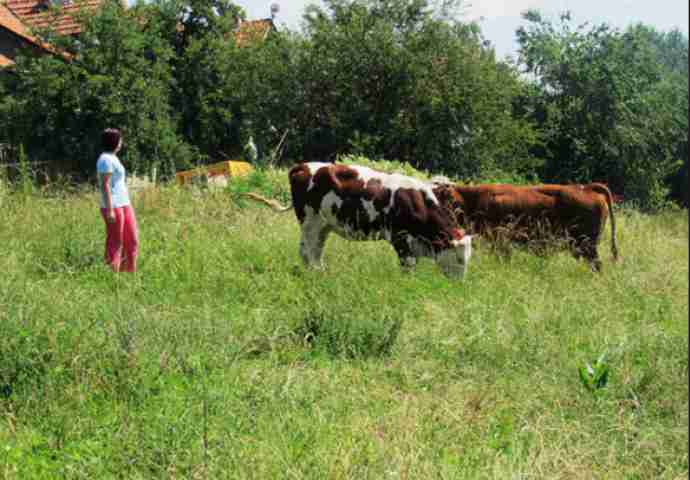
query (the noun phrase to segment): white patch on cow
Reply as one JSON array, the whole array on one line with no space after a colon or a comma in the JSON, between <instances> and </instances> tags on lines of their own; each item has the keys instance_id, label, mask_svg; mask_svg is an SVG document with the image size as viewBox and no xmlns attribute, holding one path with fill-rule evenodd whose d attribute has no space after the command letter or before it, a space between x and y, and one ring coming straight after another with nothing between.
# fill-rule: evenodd
<instances>
[{"instance_id":1,"label":"white patch on cow","mask_svg":"<svg viewBox=\"0 0 690 480\"><path fill-rule=\"evenodd\" d=\"M391 197L388 205L383 209L386 214L395 206L396 194L398 189L413 189L422 192L425 197L431 200L434 204L439 205L438 201L430 186L416 179L399 174L392 174L387 176L384 186L391 190Z\"/></svg>"},{"instance_id":2,"label":"white patch on cow","mask_svg":"<svg viewBox=\"0 0 690 480\"><path fill-rule=\"evenodd\" d=\"M437 206L439 203L430 185L411 177L397 173L389 174L370 169L371 168L355 165L349 165L348 167L354 169L358 174L358 178L362 180L366 185L371 179L379 180L383 187L391 190L391 198L388 206L384 207L384 213L388 213L393 206L397 190L402 188L419 190Z\"/></svg>"},{"instance_id":3,"label":"white patch on cow","mask_svg":"<svg viewBox=\"0 0 690 480\"><path fill-rule=\"evenodd\" d=\"M314 175L319 169L323 167L327 167L332 165L331 163L319 162L309 162L305 164L308 168L311 175Z\"/></svg>"},{"instance_id":4,"label":"white patch on cow","mask_svg":"<svg viewBox=\"0 0 690 480\"><path fill-rule=\"evenodd\" d=\"M364 182L365 186L370 180L375 179L382 181L383 177L386 175L385 173L370 169L371 168L355 165L345 165L358 173L358 178Z\"/></svg>"},{"instance_id":5,"label":"white patch on cow","mask_svg":"<svg viewBox=\"0 0 690 480\"><path fill-rule=\"evenodd\" d=\"M363 181L365 186L370 180L374 179L380 181L383 187L391 190L391 197L389 205L383 209L386 214L393 207L397 190L402 188L419 190L437 206L439 203L432 189L431 185L411 177L397 173L389 174L371 169L367 167L356 165L344 165L358 173L357 178ZM309 162L305 164L308 168L312 178L320 168L333 166L335 164L320 162ZM315 186L311 177L306 191L310 191ZM375 219L370 211L367 210L370 218ZM378 214L372 204L372 211Z\"/></svg>"},{"instance_id":6,"label":"white patch on cow","mask_svg":"<svg viewBox=\"0 0 690 480\"><path fill-rule=\"evenodd\" d=\"M340 222L337 215L343 203L343 199L338 196L334 191L330 191L322 198L320 206L319 214L324 225L328 225L335 233L347 239L354 240L364 240L371 239L361 232L354 230L350 225Z\"/></svg>"},{"instance_id":7,"label":"white patch on cow","mask_svg":"<svg viewBox=\"0 0 690 480\"><path fill-rule=\"evenodd\" d=\"M333 164L321 162L309 162L305 164L309 171L311 177L306 191L310 191L314 186L313 177L320 168L324 167L328 167Z\"/></svg>"},{"instance_id":8,"label":"white patch on cow","mask_svg":"<svg viewBox=\"0 0 690 480\"><path fill-rule=\"evenodd\" d=\"M313 208L305 206L305 218L301 226L302 234L300 242L300 254L305 264L315 267L323 268L322 259L323 248L330 229L327 223L323 221L320 215L315 212Z\"/></svg>"},{"instance_id":9,"label":"white patch on cow","mask_svg":"<svg viewBox=\"0 0 690 480\"><path fill-rule=\"evenodd\" d=\"M322 198L320 210L321 210L321 215L329 219L334 217L333 212L333 205L339 210L343 202L343 201L335 192L331 191Z\"/></svg>"},{"instance_id":10,"label":"white patch on cow","mask_svg":"<svg viewBox=\"0 0 690 480\"><path fill-rule=\"evenodd\" d=\"M406 270L410 270L416 266L417 261L416 257L410 256L412 257L406 257L402 259L401 260L401 266Z\"/></svg>"},{"instance_id":11,"label":"white patch on cow","mask_svg":"<svg viewBox=\"0 0 690 480\"><path fill-rule=\"evenodd\" d=\"M430 179L430 183L434 186L439 185L448 185L452 184L451 180L447 177L442 175L438 175L436 176L435 176Z\"/></svg>"},{"instance_id":12,"label":"white patch on cow","mask_svg":"<svg viewBox=\"0 0 690 480\"><path fill-rule=\"evenodd\" d=\"M441 252L436 256L437 263L442 271L449 277L454 277L463 278L467 270L472 252L470 235L466 235L462 239L452 241L453 248L448 249Z\"/></svg>"},{"instance_id":13,"label":"white patch on cow","mask_svg":"<svg viewBox=\"0 0 690 480\"><path fill-rule=\"evenodd\" d=\"M363 207L369 218L370 223L372 223L377 219L380 214L374 205L375 202L362 199L361 203Z\"/></svg>"},{"instance_id":14,"label":"white patch on cow","mask_svg":"<svg viewBox=\"0 0 690 480\"><path fill-rule=\"evenodd\" d=\"M378 230L370 230L367 235L362 231L357 229L353 229L351 225L342 223L337 219L337 213L340 209L343 203L343 199L338 196L335 192L331 191L325 195L322 199L320 207L320 215L324 223L330 226L335 233L345 238L353 240L379 240L386 233ZM379 213L375 208L372 202L361 200L370 224L378 217ZM390 231L388 235L390 238Z\"/></svg>"},{"instance_id":15,"label":"white patch on cow","mask_svg":"<svg viewBox=\"0 0 690 480\"><path fill-rule=\"evenodd\" d=\"M465 235L461 240L457 241L453 241L453 246L457 248L462 248L464 263L466 269L469 263L472 252L472 235ZM461 247L464 246L464 248Z\"/></svg>"}]
</instances>

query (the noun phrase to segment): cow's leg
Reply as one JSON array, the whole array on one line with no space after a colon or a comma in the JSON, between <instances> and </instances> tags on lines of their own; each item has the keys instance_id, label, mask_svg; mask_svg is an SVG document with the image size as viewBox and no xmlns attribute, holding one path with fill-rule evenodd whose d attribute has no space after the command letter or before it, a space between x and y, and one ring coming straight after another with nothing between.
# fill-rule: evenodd
<instances>
[{"instance_id":1,"label":"cow's leg","mask_svg":"<svg viewBox=\"0 0 690 480\"><path fill-rule=\"evenodd\" d=\"M593 240L589 239L588 241L584 242L582 246L583 255L589 263L591 267L594 272L601 272L602 263L598 255L597 247L597 243Z\"/></svg>"},{"instance_id":2,"label":"cow's leg","mask_svg":"<svg viewBox=\"0 0 690 480\"><path fill-rule=\"evenodd\" d=\"M600 222L595 219L587 217L580 217L575 220L575 225L571 228L570 233L573 240L573 255L578 259L582 257L587 261L594 272L600 272L602 264L599 258L597 247L600 236Z\"/></svg>"},{"instance_id":3,"label":"cow's leg","mask_svg":"<svg viewBox=\"0 0 690 480\"><path fill-rule=\"evenodd\" d=\"M414 254L410 245L406 238L400 237L394 240L392 244L398 256L401 267L404 272L409 272L415 268L417 262L417 258Z\"/></svg>"},{"instance_id":4,"label":"cow's leg","mask_svg":"<svg viewBox=\"0 0 690 480\"><path fill-rule=\"evenodd\" d=\"M406 256L402 257L399 257L401 267L403 272L407 273L413 271L416 266L417 261L416 257L412 256Z\"/></svg>"},{"instance_id":5,"label":"cow's leg","mask_svg":"<svg viewBox=\"0 0 690 480\"><path fill-rule=\"evenodd\" d=\"M324 227L319 231L313 251L315 264L321 268L323 268L323 263L322 259L323 251L327 238L331 231L331 227Z\"/></svg>"},{"instance_id":6,"label":"cow's leg","mask_svg":"<svg viewBox=\"0 0 690 480\"><path fill-rule=\"evenodd\" d=\"M576 259L580 259L582 256L590 265L591 269L595 272L601 272L602 263L598 255L597 246L597 242L590 238L582 237L573 243L573 254Z\"/></svg>"},{"instance_id":7,"label":"cow's leg","mask_svg":"<svg viewBox=\"0 0 690 480\"><path fill-rule=\"evenodd\" d=\"M319 268L323 268L322 258L323 250L327 237L330 232L330 228L316 215L308 215L302 224L302 234L300 242L300 255L307 266Z\"/></svg>"}]
</instances>

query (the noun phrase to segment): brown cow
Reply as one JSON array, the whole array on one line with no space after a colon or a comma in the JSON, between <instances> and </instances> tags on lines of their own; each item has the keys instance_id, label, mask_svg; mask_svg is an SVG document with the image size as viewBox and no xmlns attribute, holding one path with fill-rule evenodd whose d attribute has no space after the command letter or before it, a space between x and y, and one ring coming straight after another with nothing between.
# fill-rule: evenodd
<instances>
[{"instance_id":1,"label":"brown cow","mask_svg":"<svg viewBox=\"0 0 690 480\"><path fill-rule=\"evenodd\" d=\"M508 238L514 241L529 241L544 235L565 239L576 258L584 257L596 272L601 270L601 262L598 256L597 245L609 212L611 216L612 253L615 261L618 257L615 232L615 220L612 208L612 194L605 185L598 183L582 185L544 185L534 186L492 185L464 186L434 182L434 193L455 212L458 223L474 233L485 234L498 228L507 230Z\"/></svg>"},{"instance_id":2,"label":"brown cow","mask_svg":"<svg viewBox=\"0 0 690 480\"><path fill-rule=\"evenodd\" d=\"M296 164L289 172L293 208L301 227L300 255L308 266L321 266L323 247L330 232L334 232L345 238L353 240L387 240L393 245L403 267L413 267L418 257L432 257L446 275L462 277L466 271L471 254L471 237L465 234L452 219L450 212L440 204L429 185L407 176L383 173L361 166L311 162ZM248 194L253 198L269 203L275 209L283 211L292 207L282 207L255 194Z\"/></svg>"}]
</instances>

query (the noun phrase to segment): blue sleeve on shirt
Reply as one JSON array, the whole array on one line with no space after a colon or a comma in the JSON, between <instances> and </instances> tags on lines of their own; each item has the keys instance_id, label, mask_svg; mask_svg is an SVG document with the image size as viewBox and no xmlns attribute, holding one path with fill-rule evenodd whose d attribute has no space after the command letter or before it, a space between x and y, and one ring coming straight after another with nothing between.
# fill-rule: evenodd
<instances>
[{"instance_id":1,"label":"blue sleeve on shirt","mask_svg":"<svg viewBox=\"0 0 690 480\"><path fill-rule=\"evenodd\" d=\"M113 173L113 165L112 161L108 156L102 155L99 159L97 163L97 172L102 174L107 173Z\"/></svg>"}]
</instances>

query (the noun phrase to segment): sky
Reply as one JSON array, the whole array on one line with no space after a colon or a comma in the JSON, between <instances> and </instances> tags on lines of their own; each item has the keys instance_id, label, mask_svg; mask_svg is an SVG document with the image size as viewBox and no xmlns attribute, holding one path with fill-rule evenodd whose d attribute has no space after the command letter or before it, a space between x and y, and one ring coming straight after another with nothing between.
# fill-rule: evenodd
<instances>
[{"instance_id":1,"label":"sky","mask_svg":"<svg viewBox=\"0 0 690 480\"><path fill-rule=\"evenodd\" d=\"M494 47L498 58L516 55L517 45L515 37L515 30L526 23L521 19L520 13L530 8L539 9L547 18L557 19L559 13L569 10L577 24L587 22L594 24L606 23L615 27L624 28L631 24L642 22L663 31L667 31L677 27L688 36L688 0L495 0L467 0L462 10L461 20L475 20L479 22L484 38L490 41ZM302 16L307 5L313 3L320 4L320 0L234 0L236 4L244 8L248 19L266 18L270 16L270 4L277 3L280 9L275 18L278 28L285 27L295 30L300 28Z\"/></svg>"}]
</instances>

